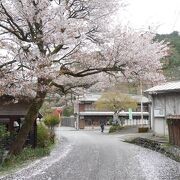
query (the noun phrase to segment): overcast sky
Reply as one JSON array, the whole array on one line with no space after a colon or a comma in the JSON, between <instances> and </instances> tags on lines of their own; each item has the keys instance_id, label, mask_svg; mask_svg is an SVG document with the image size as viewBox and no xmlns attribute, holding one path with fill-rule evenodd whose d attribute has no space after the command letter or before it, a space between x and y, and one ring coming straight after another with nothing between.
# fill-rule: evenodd
<instances>
[{"instance_id":1,"label":"overcast sky","mask_svg":"<svg viewBox=\"0 0 180 180\"><path fill-rule=\"evenodd\" d=\"M129 4L128 5L123 12L124 25L125 24L127 24L132 27L136 29L141 29L146 30L150 27L151 29L155 30L159 33L170 33L175 30L179 31L180 33L180 0L127 0L125 1ZM122 17L122 9L120 15ZM122 19L120 20L119 18L116 20L122 21Z\"/></svg>"}]
</instances>

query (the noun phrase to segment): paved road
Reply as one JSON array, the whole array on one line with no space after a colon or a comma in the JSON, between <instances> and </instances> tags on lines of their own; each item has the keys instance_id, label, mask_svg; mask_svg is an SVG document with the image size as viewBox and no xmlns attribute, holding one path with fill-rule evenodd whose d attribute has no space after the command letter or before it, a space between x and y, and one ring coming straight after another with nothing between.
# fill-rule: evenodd
<instances>
[{"instance_id":1,"label":"paved road","mask_svg":"<svg viewBox=\"0 0 180 180\"><path fill-rule=\"evenodd\" d=\"M60 142L50 156L37 161L33 163L26 168L12 175L2 178L4 180L10 179L23 180L96 180L180 180L180 164L168 158L163 155L141 147L122 142L120 135L109 135L106 133L100 133L100 131L76 131L65 128L61 128L57 130L57 135L60 139Z\"/></svg>"}]
</instances>

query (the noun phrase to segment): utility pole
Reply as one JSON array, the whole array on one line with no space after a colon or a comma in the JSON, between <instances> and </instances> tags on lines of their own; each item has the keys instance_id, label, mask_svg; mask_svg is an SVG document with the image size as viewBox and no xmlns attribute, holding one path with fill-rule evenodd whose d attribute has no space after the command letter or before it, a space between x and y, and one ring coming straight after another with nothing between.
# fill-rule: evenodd
<instances>
[{"instance_id":1,"label":"utility pole","mask_svg":"<svg viewBox=\"0 0 180 180\"><path fill-rule=\"evenodd\" d=\"M140 87L141 101L141 120L143 126L143 95L142 82L140 78Z\"/></svg>"},{"instance_id":2,"label":"utility pole","mask_svg":"<svg viewBox=\"0 0 180 180\"><path fill-rule=\"evenodd\" d=\"M75 126L76 130L79 130L79 97L80 96L76 97L75 103L75 107L76 121L76 128Z\"/></svg>"}]
</instances>

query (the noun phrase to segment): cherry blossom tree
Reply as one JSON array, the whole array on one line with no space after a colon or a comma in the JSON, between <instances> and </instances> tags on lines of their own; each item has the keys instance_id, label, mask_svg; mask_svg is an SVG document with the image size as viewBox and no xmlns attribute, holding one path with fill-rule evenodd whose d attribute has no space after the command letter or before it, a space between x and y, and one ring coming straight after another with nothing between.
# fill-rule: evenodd
<instances>
[{"instance_id":1,"label":"cherry blossom tree","mask_svg":"<svg viewBox=\"0 0 180 180\"><path fill-rule=\"evenodd\" d=\"M101 19L108 14L107 6L109 8L108 3L103 1L75 0L62 0L60 1L52 0L0 0L0 35L1 49L0 70L0 88L1 94L9 94L15 96L28 96L34 99L28 112L23 125L15 141L12 145L10 152L10 154L16 154L20 152L22 148L28 133L31 128L38 111L41 106L48 91L54 86L60 88L62 92L67 93L69 89L87 86L87 84L92 84L95 82L91 81L87 82L84 78L75 82L74 79L78 77L82 77L99 72L94 64L94 70L89 70L86 72L85 66L80 64L80 62L73 59L72 55L77 53L80 49L84 48L87 52L91 44L102 42L101 36L104 32L98 33L102 28L99 23ZM111 7L115 7L115 1L111 1ZM105 66L100 68L102 68L106 71Z\"/></svg>"},{"instance_id":2,"label":"cherry blossom tree","mask_svg":"<svg viewBox=\"0 0 180 180\"><path fill-rule=\"evenodd\" d=\"M39 110L43 103L47 93L54 87L59 88L61 92L66 93L79 90L77 88L88 88L91 86L101 87L109 85L111 81L116 80L124 75L126 77L142 76L151 79L154 77L160 77L159 72L161 68L161 64L159 60L167 55L167 45L162 42L154 42L154 34L146 32L141 33L130 30L117 30L114 34L109 32L107 26L104 22L109 14L109 8L116 8L118 1L109 1L105 2L102 0L63 0L59 1L53 0L0 0L0 44L1 48L0 53L0 93L12 95L15 97L22 96L27 96L33 99L32 103L25 118L25 120L16 139L13 143L10 150L10 154L16 154L20 152Z\"/></svg>"},{"instance_id":3,"label":"cherry blossom tree","mask_svg":"<svg viewBox=\"0 0 180 180\"><path fill-rule=\"evenodd\" d=\"M124 28L126 29L118 29L113 35L114 38L112 40L112 46L107 45L103 46L103 50L104 52L103 57L107 59L111 59L111 62L117 66L121 66L122 70L121 71L124 75L124 77L132 79L134 78L137 79L137 78L142 80L147 81L147 80L155 83L160 81L164 81L165 79L162 72L162 64L160 60L161 59L165 56L168 56L168 49L167 45L163 41L159 42L155 41L155 38L156 34L151 32L136 32L129 28Z\"/></svg>"}]
</instances>

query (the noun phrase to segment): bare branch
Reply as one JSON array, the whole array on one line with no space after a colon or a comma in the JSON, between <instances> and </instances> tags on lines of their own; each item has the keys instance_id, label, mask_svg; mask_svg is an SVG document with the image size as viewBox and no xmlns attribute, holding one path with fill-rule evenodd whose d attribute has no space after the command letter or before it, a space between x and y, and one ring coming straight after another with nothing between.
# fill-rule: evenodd
<instances>
[{"instance_id":1,"label":"bare branch","mask_svg":"<svg viewBox=\"0 0 180 180\"><path fill-rule=\"evenodd\" d=\"M57 45L54 49L48 56L50 56L56 54L62 49L64 45L62 44L58 44L60 45Z\"/></svg>"},{"instance_id":2,"label":"bare branch","mask_svg":"<svg viewBox=\"0 0 180 180\"><path fill-rule=\"evenodd\" d=\"M20 28L21 27L17 25L10 14L8 13L6 9L1 2L1 6L4 11L5 15L9 18L8 23L9 21L9 25L14 29L14 32L16 28L17 30L17 32L22 36L21 39L24 39L25 38L24 33L24 31Z\"/></svg>"},{"instance_id":3,"label":"bare branch","mask_svg":"<svg viewBox=\"0 0 180 180\"><path fill-rule=\"evenodd\" d=\"M12 61L7 62L1 65L0 64L0 69L4 67L5 66L10 65L16 62L16 60L12 60Z\"/></svg>"},{"instance_id":4,"label":"bare branch","mask_svg":"<svg viewBox=\"0 0 180 180\"><path fill-rule=\"evenodd\" d=\"M77 46L78 48L81 43L77 43L79 44L76 44L74 48L63 56L59 59L57 60L52 61L55 63L59 62L65 58L73 54L77 48Z\"/></svg>"}]
</instances>

